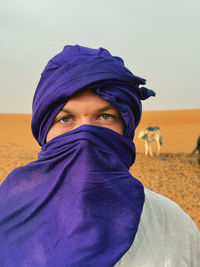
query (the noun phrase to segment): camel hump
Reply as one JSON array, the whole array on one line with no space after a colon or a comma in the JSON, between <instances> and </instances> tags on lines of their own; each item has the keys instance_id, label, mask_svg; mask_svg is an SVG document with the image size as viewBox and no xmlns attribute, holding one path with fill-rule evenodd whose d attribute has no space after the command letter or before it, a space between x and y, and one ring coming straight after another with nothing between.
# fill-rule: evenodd
<instances>
[{"instance_id":1,"label":"camel hump","mask_svg":"<svg viewBox=\"0 0 200 267\"><path fill-rule=\"evenodd\" d=\"M161 129L157 126L148 126L147 129L148 131L152 131L159 130Z\"/></svg>"}]
</instances>

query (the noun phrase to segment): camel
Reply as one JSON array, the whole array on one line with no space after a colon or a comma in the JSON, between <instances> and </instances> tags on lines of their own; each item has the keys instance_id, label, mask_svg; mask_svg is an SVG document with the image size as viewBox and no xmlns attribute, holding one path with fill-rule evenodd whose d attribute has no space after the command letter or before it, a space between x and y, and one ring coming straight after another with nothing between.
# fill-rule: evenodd
<instances>
[{"instance_id":1,"label":"camel","mask_svg":"<svg viewBox=\"0 0 200 267\"><path fill-rule=\"evenodd\" d=\"M139 133L138 138L140 139L144 139L145 143L145 155L148 155L148 151L150 155L153 156L151 144L152 141L156 141L158 149L157 154L158 156L160 153L162 142L162 134L159 127L152 127L150 126L144 130L141 130Z\"/></svg>"},{"instance_id":2,"label":"camel","mask_svg":"<svg viewBox=\"0 0 200 267\"><path fill-rule=\"evenodd\" d=\"M198 152L198 162L200 166L200 135L197 140L197 144L195 148L192 153L193 155L197 150Z\"/></svg>"}]
</instances>

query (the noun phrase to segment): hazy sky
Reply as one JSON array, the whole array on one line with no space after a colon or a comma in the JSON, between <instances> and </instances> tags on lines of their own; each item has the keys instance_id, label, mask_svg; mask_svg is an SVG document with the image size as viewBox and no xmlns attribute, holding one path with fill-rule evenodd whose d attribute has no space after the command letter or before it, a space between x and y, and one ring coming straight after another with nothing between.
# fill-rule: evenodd
<instances>
[{"instance_id":1,"label":"hazy sky","mask_svg":"<svg viewBox=\"0 0 200 267\"><path fill-rule=\"evenodd\" d=\"M0 75L0 113L31 113L32 98L41 73L48 60L63 49L66 44L78 44L95 48L104 47L110 50L113 55L121 56L125 61L127 67L135 74L147 79L147 87L155 90L157 94L156 98L152 98L143 102L144 110L154 110L200 108L200 15L200 0L142 0L138 1L132 0L24 0L0 0Z\"/></svg>"}]
</instances>

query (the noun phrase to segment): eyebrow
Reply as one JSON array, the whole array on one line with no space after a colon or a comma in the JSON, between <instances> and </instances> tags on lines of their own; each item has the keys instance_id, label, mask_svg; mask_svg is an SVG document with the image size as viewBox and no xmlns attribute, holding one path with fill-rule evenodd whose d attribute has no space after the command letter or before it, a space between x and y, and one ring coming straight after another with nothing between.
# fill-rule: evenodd
<instances>
[{"instance_id":1,"label":"eyebrow","mask_svg":"<svg viewBox=\"0 0 200 267\"><path fill-rule=\"evenodd\" d=\"M113 109L117 109L111 104L108 105L99 109L98 111L101 112L108 111L106 110Z\"/></svg>"},{"instance_id":2,"label":"eyebrow","mask_svg":"<svg viewBox=\"0 0 200 267\"><path fill-rule=\"evenodd\" d=\"M101 112L102 112L112 109L117 109L113 106L115 105L109 104L108 105L101 108L96 111ZM64 108L59 112L71 113L72 111L70 109Z\"/></svg>"}]
</instances>

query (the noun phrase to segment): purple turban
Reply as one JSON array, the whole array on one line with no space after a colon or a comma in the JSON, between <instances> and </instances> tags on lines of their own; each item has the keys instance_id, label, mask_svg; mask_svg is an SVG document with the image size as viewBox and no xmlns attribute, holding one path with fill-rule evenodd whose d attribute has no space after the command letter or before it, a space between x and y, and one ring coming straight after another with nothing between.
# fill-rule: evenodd
<instances>
[{"instance_id":1,"label":"purple turban","mask_svg":"<svg viewBox=\"0 0 200 267\"><path fill-rule=\"evenodd\" d=\"M100 95L104 99L110 102L116 106L120 112L126 124L126 136L131 139L133 139L135 127L138 125L141 117L141 106L140 99L143 100L156 94L152 90L138 86L145 84L145 79L138 77L133 74L124 66L124 62L121 58L112 56L107 50L102 48L94 49L78 46L69 46L64 46L64 50L49 61L42 74L41 79L36 90L33 102L33 109L32 128L33 134L36 139L42 146L45 142L46 136L51 125L56 115L66 102L73 94L78 93L89 88L92 89L96 89L96 93Z\"/></svg>"}]
</instances>

